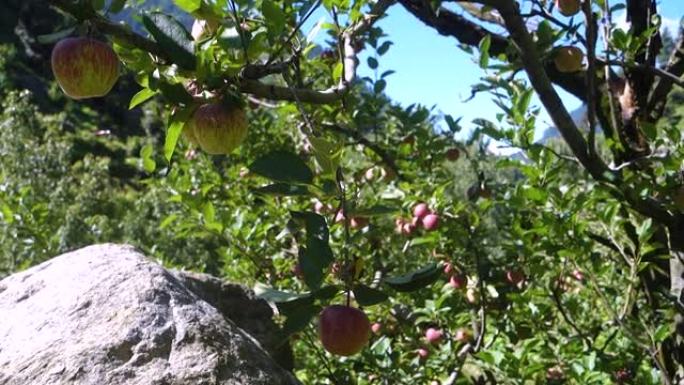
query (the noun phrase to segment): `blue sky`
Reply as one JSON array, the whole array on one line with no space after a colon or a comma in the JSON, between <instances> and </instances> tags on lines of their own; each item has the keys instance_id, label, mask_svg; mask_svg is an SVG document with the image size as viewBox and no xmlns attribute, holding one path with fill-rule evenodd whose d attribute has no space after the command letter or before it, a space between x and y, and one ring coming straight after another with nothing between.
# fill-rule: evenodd
<instances>
[{"instance_id":1,"label":"blue sky","mask_svg":"<svg viewBox=\"0 0 684 385\"><path fill-rule=\"evenodd\" d=\"M386 93L392 98L404 105L418 103L428 106L435 105L438 110L456 117L463 117L462 123L466 129L471 126L470 122L475 118L482 117L494 119L494 114L501 112L491 100L491 96L484 93L477 96L472 101L464 102L470 95L470 86L478 82L479 78L485 74L474 61L474 57L462 51L454 38L444 37L425 25L410 14L400 5L394 5L389 11L389 15L378 23L395 43L380 60L380 72L391 69L397 72L388 78ZM666 0L661 2L659 9L665 19L664 24L673 27L684 14L684 0ZM577 109L581 102L569 95L562 92L562 96L569 110ZM362 65L359 70L360 76L372 76L373 72L365 63L366 54L362 56ZM550 120L545 112L542 112L538 131L550 125ZM317 21L317 15L314 15L312 22Z\"/></svg>"}]
</instances>

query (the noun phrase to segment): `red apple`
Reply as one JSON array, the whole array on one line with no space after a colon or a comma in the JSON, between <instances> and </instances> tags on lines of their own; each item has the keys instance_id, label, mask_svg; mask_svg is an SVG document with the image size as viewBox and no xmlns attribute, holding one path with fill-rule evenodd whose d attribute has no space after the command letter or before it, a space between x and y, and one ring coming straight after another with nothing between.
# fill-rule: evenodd
<instances>
[{"instance_id":1,"label":"red apple","mask_svg":"<svg viewBox=\"0 0 684 385\"><path fill-rule=\"evenodd\" d=\"M571 73L579 71L582 69L582 63L584 58L584 54L579 48L572 46L566 46L562 47L556 48L554 55L554 63L558 71L564 73Z\"/></svg>"},{"instance_id":2,"label":"red apple","mask_svg":"<svg viewBox=\"0 0 684 385\"><path fill-rule=\"evenodd\" d=\"M402 234L409 236L410 235L415 231L416 227L416 226L411 223L404 223L402 227Z\"/></svg>"},{"instance_id":3,"label":"red apple","mask_svg":"<svg viewBox=\"0 0 684 385\"><path fill-rule=\"evenodd\" d=\"M584 275L582 271L578 269L575 269L572 273L572 275L576 280L581 282L584 281Z\"/></svg>"},{"instance_id":4,"label":"red apple","mask_svg":"<svg viewBox=\"0 0 684 385\"><path fill-rule=\"evenodd\" d=\"M336 214L335 219L335 223L343 223L346 219L344 212L341 210L339 210Z\"/></svg>"},{"instance_id":5,"label":"red apple","mask_svg":"<svg viewBox=\"0 0 684 385\"><path fill-rule=\"evenodd\" d=\"M248 124L245 112L240 106L234 104L214 103L199 106L185 125L184 131L189 141L197 145L209 154L229 154L243 142L247 135L248 131Z\"/></svg>"},{"instance_id":6,"label":"red apple","mask_svg":"<svg viewBox=\"0 0 684 385\"><path fill-rule=\"evenodd\" d=\"M382 328L382 324L380 323L376 322L371 325L371 329L373 333L377 335L381 334Z\"/></svg>"},{"instance_id":7,"label":"red apple","mask_svg":"<svg viewBox=\"0 0 684 385\"><path fill-rule=\"evenodd\" d=\"M297 278L302 279L303 279L303 272L300 264L298 263L292 268L292 272Z\"/></svg>"},{"instance_id":8,"label":"red apple","mask_svg":"<svg viewBox=\"0 0 684 385\"><path fill-rule=\"evenodd\" d=\"M465 287L466 287L467 281L466 277L460 274L455 274L450 277L449 284L451 287L457 290L461 289Z\"/></svg>"},{"instance_id":9,"label":"red apple","mask_svg":"<svg viewBox=\"0 0 684 385\"><path fill-rule=\"evenodd\" d=\"M405 223L405 220L402 218L396 218L395 221L395 232L399 234L403 234L403 227Z\"/></svg>"},{"instance_id":10,"label":"red apple","mask_svg":"<svg viewBox=\"0 0 684 385\"><path fill-rule=\"evenodd\" d=\"M420 360L424 360L428 358L430 354L428 349L424 348L419 348L416 352L420 359Z\"/></svg>"},{"instance_id":11,"label":"red apple","mask_svg":"<svg viewBox=\"0 0 684 385\"><path fill-rule=\"evenodd\" d=\"M580 9L580 0L556 0L556 6L559 10L561 14L568 17L572 16L578 13Z\"/></svg>"},{"instance_id":12,"label":"red apple","mask_svg":"<svg viewBox=\"0 0 684 385\"><path fill-rule=\"evenodd\" d=\"M458 148L452 148L448 150L447 149L446 156L447 160L451 161L455 161L459 159L460 155L460 152Z\"/></svg>"},{"instance_id":13,"label":"red apple","mask_svg":"<svg viewBox=\"0 0 684 385\"><path fill-rule=\"evenodd\" d=\"M351 228L356 229L360 229L365 227L368 226L369 222L368 218L362 217L352 217L351 221L350 219L350 224Z\"/></svg>"},{"instance_id":14,"label":"red apple","mask_svg":"<svg viewBox=\"0 0 684 385\"><path fill-rule=\"evenodd\" d=\"M51 67L56 80L66 95L74 99L81 99L104 96L110 92L119 77L119 60L112 48L108 45L95 39L83 37L65 38L58 42L53 49L51 57Z\"/></svg>"},{"instance_id":15,"label":"red apple","mask_svg":"<svg viewBox=\"0 0 684 385\"><path fill-rule=\"evenodd\" d=\"M521 272L517 270L507 270L506 273L506 281L510 284L514 286L517 286L522 283L525 279L525 275Z\"/></svg>"},{"instance_id":16,"label":"red apple","mask_svg":"<svg viewBox=\"0 0 684 385\"><path fill-rule=\"evenodd\" d=\"M456 332L454 338L456 341L460 342L465 343L469 342L472 338L471 332L463 328L459 328Z\"/></svg>"},{"instance_id":17,"label":"red apple","mask_svg":"<svg viewBox=\"0 0 684 385\"><path fill-rule=\"evenodd\" d=\"M314 204L314 211L318 214L322 214L326 212L326 205L321 202L317 200L316 200Z\"/></svg>"},{"instance_id":18,"label":"red apple","mask_svg":"<svg viewBox=\"0 0 684 385\"><path fill-rule=\"evenodd\" d=\"M439 329L435 328L428 328L425 333L425 337L428 342L432 344L436 344L440 342L441 341L443 336L443 332Z\"/></svg>"},{"instance_id":19,"label":"red apple","mask_svg":"<svg viewBox=\"0 0 684 385\"><path fill-rule=\"evenodd\" d=\"M333 305L327 307L321 312L320 317L318 330L320 339L325 349L329 352L337 355L346 356L350 356L360 352L370 339L371 329L370 323L365 313L359 309L342 305Z\"/></svg>"},{"instance_id":20,"label":"red apple","mask_svg":"<svg viewBox=\"0 0 684 385\"><path fill-rule=\"evenodd\" d=\"M426 215L430 214L429 206L425 203L418 203L420 204L415 205L413 211L414 217L420 219L424 218Z\"/></svg>"},{"instance_id":21,"label":"red apple","mask_svg":"<svg viewBox=\"0 0 684 385\"><path fill-rule=\"evenodd\" d=\"M422 223L425 230L430 231L434 230L438 227L439 223L439 217L437 214L433 214L431 213L422 218Z\"/></svg>"},{"instance_id":22,"label":"red apple","mask_svg":"<svg viewBox=\"0 0 684 385\"><path fill-rule=\"evenodd\" d=\"M376 178L376 171L374 167L370 167L372 168L367 169L364 174L364 179L365 177L366 181L371 182L375 180Z\"/></svg>"}]
</instances>

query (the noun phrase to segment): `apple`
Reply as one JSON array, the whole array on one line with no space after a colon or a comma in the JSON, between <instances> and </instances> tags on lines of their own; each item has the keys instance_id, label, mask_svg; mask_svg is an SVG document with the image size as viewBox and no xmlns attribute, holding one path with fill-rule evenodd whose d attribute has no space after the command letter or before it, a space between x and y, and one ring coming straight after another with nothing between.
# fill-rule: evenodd
<instances>
[{"instance_id":1,"label":"apple","mask_svg":"<svg viewBox=\"0 0 684 385\"><path fill-rule=\"evenodd\" d=\"M430 214L430 210L427 204L425 203L418 203L418 204L414 206L413 211L414 217L418 219L421 219Z\"/></svg>"},{"instance_id":2,"label":"apple","mask_svg":"<svg viewBox=\"0 0 684 385\"><path fill-rule=\"evenodd\" d=\"M422 220L423 228L428 231L432 231L436 229L438 227L439 223L439 217L437 214L431 213L422 218Z\"/></svg>"},{"instance_id":3,"label":"apple","mask_svg":"<svg viewBox=\"0 0 684 385\"><path fill-rule=\"evenodd\" d=\"M465 343L469 342L472 338L472 336L469 330L463 328L459 328L456 332L454 338L456 341L460 342Z\"/></svg>"},{"instance_id":4,"label":"apple","mask_svg":"<svg viewBox=\"0 0 684 385\"><path fill-rule=\"evenodd\" d=\"M420 359L420 360L424 360L428 358L430 354L428 349L424 348L419 348L416 352Z\"/></svg>"},{"instance_id":5,"label":"apple","mask_svg":"<svg viewBox=\"0 0 684 385\"><path fill-rule=\"evenodd\" d=\"M561 14L568 17L573 16L579 12L580 8L580 0L556 0L556 6L559 10Z\"/></svg>"},{"instance_id":6,"label":"apple","mask_svg":"<svg viewBox=\"0 0 684 385\"><path fill-rule=\"evenodd\" d=\"M439 329L435 328L428 328L425 333L425 337L428 342L432 344L436 344L440 342L441 341L443 336L443 332Z\"/></svg>"},{"instance_id":7,"label":"apple","mask_svg":"<svg viewBox=\"0 0 684 385\"><path fill-rule=\"evenodd\" d=\"M371 326L367 316L362 310L344 305L332 305L327 307L321 312L318 327L319 337L325 349L330 353L343 356L350 356L360 352L370 339L371 331Z\"/></svg>"},{"instance_id":8,"label":"apple","mask_svg":"<svg viewBox=\"0 0 684 385\"><path fill-rule=\"evenodd\" d=\"M320 214L321 214L325 213L326 209L326 205L321 202L322 201L316 200L314 204L314 209L315 213Z\"/></svg>"},{"instance_id":9,"label":"apple","mask_svg":"<svg viewBox=\"0 0 684 385\"><path fill-rule=\"evenodd\" d=\"M376 322L371 325L371 329L373 333L377 335L381 334L382 328L382 324L380 323Z\"/></svg>"},{"instance_id":10,"label":"apple","mask_svg":"<svg viewBox=\"0 0 684 385\"><path fill-rule=\"evenodd\" d=\"M467 289L466 294L466 300L471 304L475 304L479 303L480 299L480 295L476 289L471 287Z\"/></svg>"},{"instance_id":11,"label":"apple","mask_svg":"<svg viewBox=\"0 0 684 385\"><path fill-rule=\"evenodd\" d=\"M367 182L371 182L375 180L377 171L376 171L375 167L371 167L366 170L364 174L364 177Z\"/></svg>"},{"instance_id":12,"label":"apple","mask_svg":"<svg viewBox=\"0 0 684 385\"><path fill-rule=\"evenodd\" d=\"M582 271L578 269L575 269L572 273L572 275L576 280L581 282L584 281L584 275Z\"/></svg>"},{"instance_id":13,"label":"apple","mask_svg":"<svg viewBox=\"0 0 684 385\"><path fill-rule=\"evenodd\" d=\"M341 210L340 210L336 213L335 218L335 223L342 223L346 220L345 213Z\"/></svg>"},{"instance_id":14,"label":"apple","mask_svg":"<svg viewBox=\"0 0 684 385\"><path fill-rule=\"evenodd\" d=\"M189 141L197 145L209 154L229 154L243 142L247 135L248 131L248 125L245 112L239 105L219 103L209 103L201 105L197 108L191 117L186 123L184 131Z\"/></svg>"},{"instance_id":15,"label":"apple","mask_svg":"<svg viewBox=\"0 0 684 385\"><path fill-rule=\"evenodd\" d=\"M552 381L560 381L564 380L565 375L563 369L559 366L553 366L555 367L548 368L546 374L546 376L547 380Z\"/></svg>"},{"instance_id":16,"label":"apple","mask_svg":"<svg viewBox=\"0 0 684 385\"><path fill-rule=\"evenodd\" d=\"M446 156L447 160L451 161L455 161L459 159L460 157L460 150L457 148L452 148L446 151Z\"/></svg>"},{"instance_id":17,"label":"apple","mask_svg":"<svg viewBox=\"0 0 684 385\"><path fill-rule=\"evenodd\" d=\"M409 236L410 235L415 231L416 227L416 226L411 223L404 223L402 226L402 234Z\"/></svg>"},{"instance_id":18,"label":"apple","mask_svg":"<svg viewBox=\"0 0 684 385\"><path fill-rule=\"evenodd\" d=\"M517 270L507 270L505 274L506 276L506 281L510 284L514 286L517 286L524 282L525 278L525 275L521 272Z\"/></svg>"},{"instance_id":19,"label":"apple","mask_svg":"<svg viewBox=\"0 0 684 385\"><path fill-rule=\"evenodd\" d=\"M365 227L368 226L369 222L368 218L362 217L352 217L351 221L350 219L350 224L351 228L356 229L360 229Z\"/></svg>"},{"instance_id":20,"label":"apple","mask_svg":"<svg viewBox=\"0 0 684 385\"><path fill-rule=\"evenodd\" d=\"M580 71L582 68L582 64L584 57L583 52L578 48L574 46L564 46L555 49L554 58L554 63L558 71L564 73L570 73Z\"/></svg>"},{"instance_id":21,"label":"apple","mask_svg":"<svg viewBox=\"0 0 684 385\"><path fill-rule=\"evenodd\" d=\"M60 40L55 46L51 55L51 65L54 76L60 87L66 95L74 99L81 99L104 96L110 92L119 77L119 61L113 49L108 45L95 39L84 37L73 37Z\"/></svg>"},{"instance_id":22,"label":"apple","mask_svg":"<svg viewBox=\"0 0 684 385\"><path fill-rule=\"evenodd\" d=\"M292 273L298 278L302 280L304 276L303 273L301 266L298 262L292 269Z\"/></svg>"},{"instance_id":23,"label":"apple","mask_svg":"<svg viewBox=\"0 0 684 385\"><path fill-rule=\"evenodd\" d=\"M455 274L450 277L449 284L451 287L457 290L461 289L465 287L466 287L467 282L466 277L460 274Z\"/></svg>"},{"instance_id":24,"label":"apple","mask_svg":"<svg viewBox=\"0 0 684 385\"><path fill-rule=\"evenodd\" d=\"M405 221L403 218L396 218L395 221L395 232L399 234L404 234L403 227L406 222Z\"/></svg>"}]
</instances>

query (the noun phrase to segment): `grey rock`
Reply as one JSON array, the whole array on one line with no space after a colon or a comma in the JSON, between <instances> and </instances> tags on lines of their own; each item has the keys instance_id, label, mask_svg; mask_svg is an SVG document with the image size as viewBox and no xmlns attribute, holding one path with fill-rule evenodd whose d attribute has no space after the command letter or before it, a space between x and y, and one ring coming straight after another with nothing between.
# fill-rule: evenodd
<instances>
[{"instance_id":1,"label":"grey rock","mask_svg":"<svg viewBox=\"0 0 684 385\"><path fill-rule=\"evenodd\" d=\"M276 352L282 348L267 304L255 298L251 292L237 285L226 284L212 277L182 272L170 272L129 246L107 244L91 246L65 254L0 281L0 385L95 384L99 385L264 384L298 384L297 380L270 357L267 349Z\"/></svg>"}]
</instances>

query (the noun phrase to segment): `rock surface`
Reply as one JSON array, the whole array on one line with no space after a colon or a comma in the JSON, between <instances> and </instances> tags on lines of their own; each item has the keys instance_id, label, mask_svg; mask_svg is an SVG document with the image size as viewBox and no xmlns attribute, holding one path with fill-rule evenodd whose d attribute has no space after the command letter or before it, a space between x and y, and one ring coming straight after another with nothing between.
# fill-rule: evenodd
<instances>
[{"instance_id":1,"label":"rock surface","mask_svg":"<svg viewBox=\"0 0 684 385\"><path fill-rule=\"evenodd\" d=\"M288 357L286 349L278 348L279 341L269 306L241 286L227 284L210 276L179 272L171 272L146 258L132 247L108 244L87 247L58 257L0 281L0 385L95 384L99 385L264 384L298 384L295 378L272 359L267 351Z\"/></svg>"}]
</instances>

